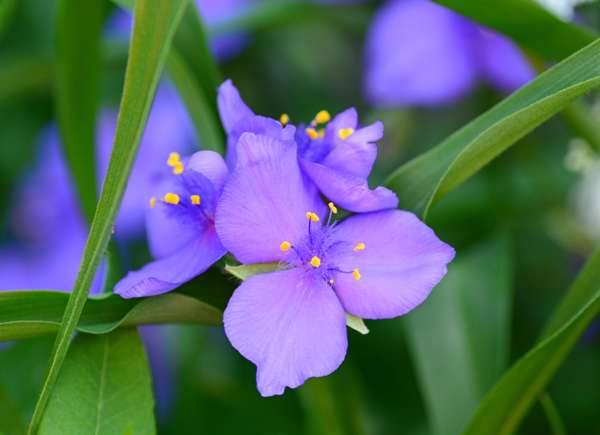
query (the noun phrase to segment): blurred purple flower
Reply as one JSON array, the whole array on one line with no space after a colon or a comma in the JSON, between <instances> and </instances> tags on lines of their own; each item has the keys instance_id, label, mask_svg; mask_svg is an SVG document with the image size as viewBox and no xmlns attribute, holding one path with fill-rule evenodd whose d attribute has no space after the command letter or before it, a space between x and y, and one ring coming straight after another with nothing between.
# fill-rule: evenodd
<instances>
[{"instance_id":1,"label":"blurred purple flower","mask_svg":"<svg viewBox=\"0 0 600 435\"><path fill-rule=\"evenodd\" d=\"M60 145L57 128L51 125L42 134L40 140L40 158L32 172L24 181L16 199L12 219L15 234L21 242L0 248L0 289L51 289L69 291L74 284L87 236L88 227L79 208L76 193ZM170 151L190 152L194 143L189 119L174 92L167 84L163 84L157 93L142 142L116 223L116 237L122 241L141 235L143 231L144 216L151 188L171 170L165 165ZM107 168L113 141L116 113L106 110L100 117L97 135L98 168L102 179ZM98 292L101 286L103 273L99 273L91 291Z\"/></svg>"},{"instance_id":2,"label":"blurred purple flower","mask_svg":"<svg viewBox=\"0 0 600 435\"><path fill-rule=\"evenodd\" d=\"M373 104L383 107L397 107L413 105L432 106L453 102L468 93L477 80L484 80L501 92L512 92L534 77L535 73L516 46L509 40L466 19L451 11L428 0L390 0L376 13L367 38L365 58L365 90L367 97Z\"/></svg>"},{"instance_id":3,"label":"blurred purple flower","mask_svg":"<svg viewBox=\"0 0 600 435\"><path fill-rule=\"evenodd\" d=\"M214 224L214 212L220 193L228 174L228 169L220 155L212 151L200 151L191 156L188 161L182 161L176 152L169 158L174 174L154 187L156 196L151 199L147 222L148 237L151 253L156 260L146 265L142 269L128 273L115 287L114 292L126 298L149 296L165 293L188 281L203 272L226 253L217 236Z\"/></svg>"},{"instance_id":4,"label":"blurred purple flower","mask_svg":"<svg viewBox=\"0 0 600 435\"><path fill-rule=\"evenodd\" d=\"M247 10L257 3L257 0L195 0L195 3L201 16L209 29L212 27L234 19L240 16ZM221 60L225 60L234 56L240 52L246 45L248 38L247 34L239 33L234 34L224 34L210 39L211 48L215 56ZM132 15L127 11L119 8L108 21L106 29L108 33L118 37L129 37L132 29Z\"/></svg>"},{"instance_id":5,"label":"blurred purple flower","mask_svg":"<svg viewBox=\"0 0 600 435\"><path fill-rule=\"evenodd\" d=\"M437 238L434 232L409 212L391 210L355 215L339 223L331 221L338 209L330 202L328 220L322 224L327 209L314 189L309 187L300 170L295 142L285 143L272 136L244 132L237 144L237 164L223 190L216 212L216 229L223 244L242 264L280 262L286 269L252 276L242 283L234 293L224 313L225 331L233 346L257 366L257 388L263 396L281 395L286 387L297 387L310 377L323 376L332 372L343 362L347 347L345 312L368 319L392 318L407 313L422 302L445 274L455 250Z\"/></svg>"},{"instance_id":6,"label":"blurred purple flower","mask_svg":"<svg viewBox=\"0 0 600 435\"><path fill-rule=\"evenodd\" d=\"M372 211L396 207L398 203L396 195L382 186L373 190L369 189L367 180L377 155L377 146L373 143L383 137L383 125L380 121L359 129L356 109L351 108L335 116L331 122L329 112L320 111L307 128L294 129L285 114L280 121L256 115L243 101L234 85L228 80L219 87L218 98L219 112L228 137L227 161L231 169L235 167L237 160L236 144L243 133L248 132L270 136L287 144L296 142L298 146L298 156L303 173L312 180L319 190L327 197L350 211L361 212ZM327 124L324 128L318 127Z\"/></svg>"}]
</instances>

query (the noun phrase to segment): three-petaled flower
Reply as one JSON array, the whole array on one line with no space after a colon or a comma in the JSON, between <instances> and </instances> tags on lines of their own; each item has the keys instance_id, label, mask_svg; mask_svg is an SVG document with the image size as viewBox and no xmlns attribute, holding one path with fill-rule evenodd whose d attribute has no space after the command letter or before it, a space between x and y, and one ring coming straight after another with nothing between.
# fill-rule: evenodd
<instances>
[{"instance_id":1,"label":"three-petaled flower","mask_svg":"<svg viewBox=\"0 0 600 435\"><path fill-rule=\"evenodd\" d=\"M446 272L446 266L454 257L454 250L437 238L434 232L409 212L389 210L354 215L339 223L334 220L338 208L332 203L327 207L318 194L305 180L298 164L296 144L287 144L270 136L244 133L237 143L237 164L223 190L216 212L216 228L223 245L242 263L280 262L284 270L252 276L236 289L224 313L225 331L233 346L245 357L257 365L258 390L265 396L282 394L286 387L297 387L310 377L327 375L336 369L344 359L347 346L345 312L368 319L392 318L406 313L422 302Z\"/></svg>"}]
</instances>

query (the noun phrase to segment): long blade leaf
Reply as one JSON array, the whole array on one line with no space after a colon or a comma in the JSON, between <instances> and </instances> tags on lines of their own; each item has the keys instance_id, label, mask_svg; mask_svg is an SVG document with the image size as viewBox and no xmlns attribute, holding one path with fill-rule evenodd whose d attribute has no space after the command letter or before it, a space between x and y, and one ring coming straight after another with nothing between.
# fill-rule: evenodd
<instances>
[{"instance_id":1,"label":"long blade leaf","mask_svg":"<svg viewBox=\"0 0 600 435\"><path fill-rule=\"evenodd\" d=\"M174 33L187 4L187 0L136 0L134 13L135 23L132 37L123 93L116 130L114 147L99 203L93 221L75 286L70 296L56 340L47 374L30 423L29 434L35 434L70 344L70 338L79 320L92 281L110 238L111 231L137 150L155 91Z\"/></svg>"},{"instance_id":2,"label":"long blade leaf","mask_svg":"<svg viewBox=\"0 0 600 435\"><path fill-rule=\"evenodd\" d=\"M555 320L551 321L543 340L512 366L509 370L487 395L472 418L464 433L468 435L493 433L498 434L509 434L514 432L527 411L542 392L580 337L600 311L600 249L590 259L570 289L566 298L569 302L562 305L553 319L565 319L564 324L558 325Z\"/></svg>"},{"instance_id":3,"label":"long blade leaf","mask_svg":"<svg viewBox=\"0 0 600 435\"><path fill-rule=\"evenodd\" d=\"M432 204L438 201L527 134L561 110L575 99L600 85L600 41L596 41L549 70L456 132L434 148L402 166L389 177L386 184L398 194L401 199L403 208L415 211L425 218Z\"/></svg>"}]
</instances>

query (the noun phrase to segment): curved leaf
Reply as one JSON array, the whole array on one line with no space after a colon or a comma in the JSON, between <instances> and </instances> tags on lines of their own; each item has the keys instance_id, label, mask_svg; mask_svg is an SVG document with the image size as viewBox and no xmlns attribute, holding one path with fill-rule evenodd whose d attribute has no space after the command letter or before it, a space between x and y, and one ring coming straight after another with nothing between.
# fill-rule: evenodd
<instances>
[{"instance_id":1,"label":"curved leaf","mask_svg":"<svg viewBox=\"0 0 600 435\"><path fill-rule=\"evenodd\" d=\"M88 298L77 327L78 331L95 334L102 334L110 332L120 327L133 326L145 324L180 323L194 323L210 325L221 325L221 311L214 307L196 298L178 293L169 293L150 298L124 299L115 294ZM56 291L6 291L0 293L0 342L49 334L57 331L69 297L67 293Z\"/></svg>"},{"instance_id":2,"label":"curved leaf","mask_svg":"<svg viewBox=\"0 0 600 435\"><path fill-rule=\"evenodd\" d=\"M498 434L509 434L515 431L526 412L542 392L577 341L593 320L600 312L600 249L590 259L569 291L566 300L578 301L578 305L569 303L562 305L554 319L565 318L566 322L562 326L550 321L550 326L556 325L548 330L543 340L518 361L510 369L487 395L472 418L464 433L469 435L493 433Z\"/></svg>"},{"instance_id":3,"label":"curved leaf","mask_svg":"<svg viewBox=\"0 0 600 435\"><path fill-rule=\"evenodd\" d=\"M75 434L86 435L143 434L151 435L156 433L153 411L154 403L152 391L152 382L145 351L137 330L129 329L100 336L79 335L75 338L72 350L66 360L40 427L39 435L52 435Z\"/></svg>"},{"instance_id":4,"label":"curved leaf","mask_svg":"<svg viewBox=\"0 0 600 435\"><path fill-rule=\"evenodd\" d=\"M187 4L187 0L136 0L134 14L135 18L123 93L116 129L114 146L109 166L84 253L81 266L73 291L70 295L56 340L47 375L31 421L28 434L35 434L70 344L70 338L76 327L87 298L90 286L109 241L112 228L136 154L159 78L174 33Z\"/></svg>"},{"instance_id":5,"label":"curved leaf","mask_svg":"<svg viewBox=\"0 0 600 435\"><path fill-rule=\"evenodd\" d=\"M558 112L578 97L600 85L600 41L596 41L546 72L458 131L433 149L402 166L389 177L386 184L399 195L402 208L412 210L425 218L431 206L528 133Z\"/></svg>"}]
</instances>

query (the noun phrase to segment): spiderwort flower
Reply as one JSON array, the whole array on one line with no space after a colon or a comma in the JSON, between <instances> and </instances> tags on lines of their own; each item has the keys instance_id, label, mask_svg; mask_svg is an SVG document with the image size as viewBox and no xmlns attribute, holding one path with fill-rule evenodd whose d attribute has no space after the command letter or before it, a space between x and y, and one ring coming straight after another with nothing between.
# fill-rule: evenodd
<instances>
[{"instance_id":1,"label":"spiderwort flower","mask_svg":"<svg viewBox=\"0 0 600 435\"><path fill-rule=\"evenodd\" d=\"M203 272L226 253L217 236L214 224L214 212L219 195L229 172L221 156L213 151L200 151L191 156L187 161L182 160L178 153L172 153L166 162L172 169L173 175L158 184L156 196L150 197L147 218L148 239L151 253L157 259L137 271L129 272L115 287L114 292L126 298L149 296L166 293Z\"/></svg>"},{"instance_id":2,"label":"spiderwort flower","mask_svg":"<svg viewBox=\"0 0 600 435\"><path fill-rule=\"evenodd\" d=\"M512 92L536 75L516 46L508 39L496 33L477 25L453 12L428 0L390 0L375 14L367 39L365 51L365 91L368 98L373 104L383 107L397 107L413 105L432 106L450 103L465 95L474 85L477 79L483 79L501 92Z\"/></svg>"},{"instance_id":3,"label":"spiderwort flower","mask_svg":"<svg viewBox=\"0 0 600 435\"><path fill-rule=\"evenodd\" d=\"M251 276L236 289L224 313L225 333L234 347L257 366L257 388L263 396L281 395L286 387L297 387L310 377L323 376L333 372L343 361L347 347L345 312L367 319L391 318L407 313L423 301L446 273L446 266L454 257L454 250L437 238L434 232L409 212L389 210L354 215L339 223L335 221L339 209L331 202L326 207L315 190L309 188L299 168L296 145L283 142L270 136L244 132L237 145L237 164L224 188L216 210L216 228L223 245L242 263L280 262L285 270Z\"/></svg>"},{"instance_id":4,"label":"spiderwort flower","mask_svg":"<svg viewBox=\"0 0 600 435\"><path fill-rule=\"evenodd\" d=\"M282 114L278 122L273 119L255 115L244 102L235 87L229 79L220 86L218 94L219 113L228 136L228 146L227 161L231 168L235 167L237 159L236 145L241 135L246 132L267 135L288 144L295 141L298 146L298 157L302 171L317 187L325 196L346 209L356 212L364 212L396 207L398 203L396 195L385 187L369 188L367 180L377 155L377 148L375 142L383 137L383 124L379 121L359 129L357 112L354 108L350 108L331 119L331 115L323 110L318 113L308 126L301 126L293 136L294 129L287 114Z\"/></svg>"}]
</instances>

